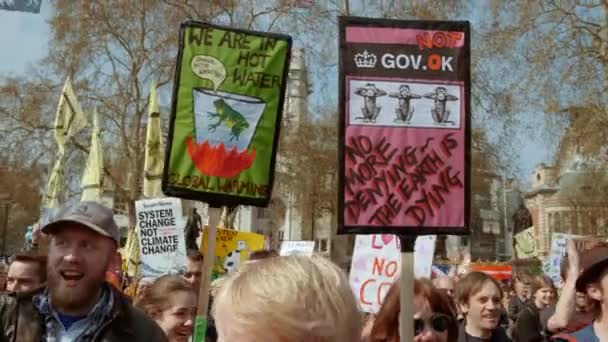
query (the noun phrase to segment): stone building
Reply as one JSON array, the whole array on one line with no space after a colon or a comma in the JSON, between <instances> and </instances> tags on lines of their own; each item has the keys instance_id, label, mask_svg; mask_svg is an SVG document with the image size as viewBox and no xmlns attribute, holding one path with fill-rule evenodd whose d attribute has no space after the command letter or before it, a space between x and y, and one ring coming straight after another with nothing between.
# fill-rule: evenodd
<instances>
[{"instance_id":1,"label":"stone building","mask_svg":"<svg viewBox=\"0 0 608 342\"><path fill-rule=\"evenodd\" d=\"M559 168L542 164L538 165L533 176L532 188L525 195L526 206L531 212L535 236L538 242L539 255L541 259L547 256L551 247L551 235L555 232L582 235L607 235L608 203L605 196L608 187L605 170L595 168L580 158L574 157L567 165L563 165Z\"/></svg>"}]
</instances>

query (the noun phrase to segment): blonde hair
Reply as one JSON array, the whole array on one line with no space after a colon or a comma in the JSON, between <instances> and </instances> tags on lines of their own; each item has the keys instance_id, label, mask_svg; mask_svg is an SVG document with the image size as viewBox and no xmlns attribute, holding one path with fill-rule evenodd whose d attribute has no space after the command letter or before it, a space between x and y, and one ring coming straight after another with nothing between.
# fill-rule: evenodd
<instances>
[{"instance_id":1,"label":"blonde hair","mask_svg":"<svg viewBox=\"0 0 608 342\"><path fill-rule=\"evenodd\" d=\"M216 295L213 311L219 329L222 317L230 317L232 329L261 341L285 340L289 341L348 342L359 340L362 322L355 298L346 276L343 271L330 261L320 256L305 257L301 256L288 256L265 259L243 268L225 280Z\"/></svg>"}]
</instances>

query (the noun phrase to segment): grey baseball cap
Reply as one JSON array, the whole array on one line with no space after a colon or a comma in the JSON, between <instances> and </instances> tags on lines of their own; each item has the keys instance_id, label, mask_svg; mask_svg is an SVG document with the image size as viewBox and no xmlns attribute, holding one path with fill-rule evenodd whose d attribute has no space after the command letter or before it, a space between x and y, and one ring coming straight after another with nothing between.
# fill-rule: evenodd
<instances>
[{"instance_id":1,"label":"grey baseball cap","mask_svg":"<svg viewBox=\"0 0 608 342\"><path fill-rule=\"evenodd\" d=\"M114 219L112 210L96 202L88 201L83 201L70 206L66 206L61 208L53 220L42 228L42 233L52 234L54 230L61 227L67 223L75 223L83 226L112 239L118 244L120 239L119 230L117 225Z\"/></svg>"}]
</instances>

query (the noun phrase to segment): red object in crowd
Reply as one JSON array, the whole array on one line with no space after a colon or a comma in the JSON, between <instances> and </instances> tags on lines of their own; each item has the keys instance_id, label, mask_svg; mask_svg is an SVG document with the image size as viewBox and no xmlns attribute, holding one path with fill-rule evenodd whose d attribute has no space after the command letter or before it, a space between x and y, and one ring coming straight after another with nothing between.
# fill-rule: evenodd
<instances>
[{"instance_id":1,"label":"red object in crowd","mask_svg":"<svg viewBox=\"0 0 608 342\"><path fill-rule=\"evenodd\" d=\"M472 264L471 270L475 272L481 272L485 273L498 280L507 280L511 278L512 274L512 266L508 265L478 265Z\"/></svg>"},{"instance_id":2,"label":"red object in crowd","mask_svg":"<svg viewBox=\"0 0 608 342\"><path fill-rule=\"evenodd\" d=\"M229 178L234 177L244 170L250 168L254 161L256 156L256 149L249 151L245 150L238 152L236 148L227 151L223 143L216 146L211 146L206 140L201 144L197 144L192 137L186 137L186 142L188 154L198 170L205 175Z\"/></svg>"},{"instance_id":3,"label":"red object in crowd","mask_svg":"<svg viewBox=\"0 0 608 342\"><path fill-rule=\"evenodd\" d=\"M112 271L107 271L106 274L106 281L114 286L116 289L121 290L122 288L122 281L121 276Z\"/></svg>"},{"instance_id":4,"label":"red object in crowd","mask_svg":"<svg viewBox=\"0 0 608 342\"><path fill-rule=\"evenodd\" d=\"M122 288L122 276L121 272L122 262L121 254L117 252L115 256L110 264L106 272L106 281L116 287L116 289L121 290Z\"/></svg>"}]
</instances>

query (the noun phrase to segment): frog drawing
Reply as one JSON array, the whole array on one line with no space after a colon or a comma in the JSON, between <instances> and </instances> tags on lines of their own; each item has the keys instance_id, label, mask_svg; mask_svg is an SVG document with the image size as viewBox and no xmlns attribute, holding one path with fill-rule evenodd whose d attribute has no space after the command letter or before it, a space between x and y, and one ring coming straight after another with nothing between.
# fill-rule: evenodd
<instances>
[{"instance_id":1,"label":"frog drawing","mask_svg":"<svg viewBox=\"0 0 608 342\"><path fill-rule=\"evenodd\" d=\"M239 139L240 134L249 127L249 124L244 116L229 105L222 99L218 99L213 102L216 112L217 113L208 112L210 118L215 119L217 117L218 121L209 125L209 131L213 132L222 124L231 129L231 137L230 141Z\"/></svg>"}]
</instances>

